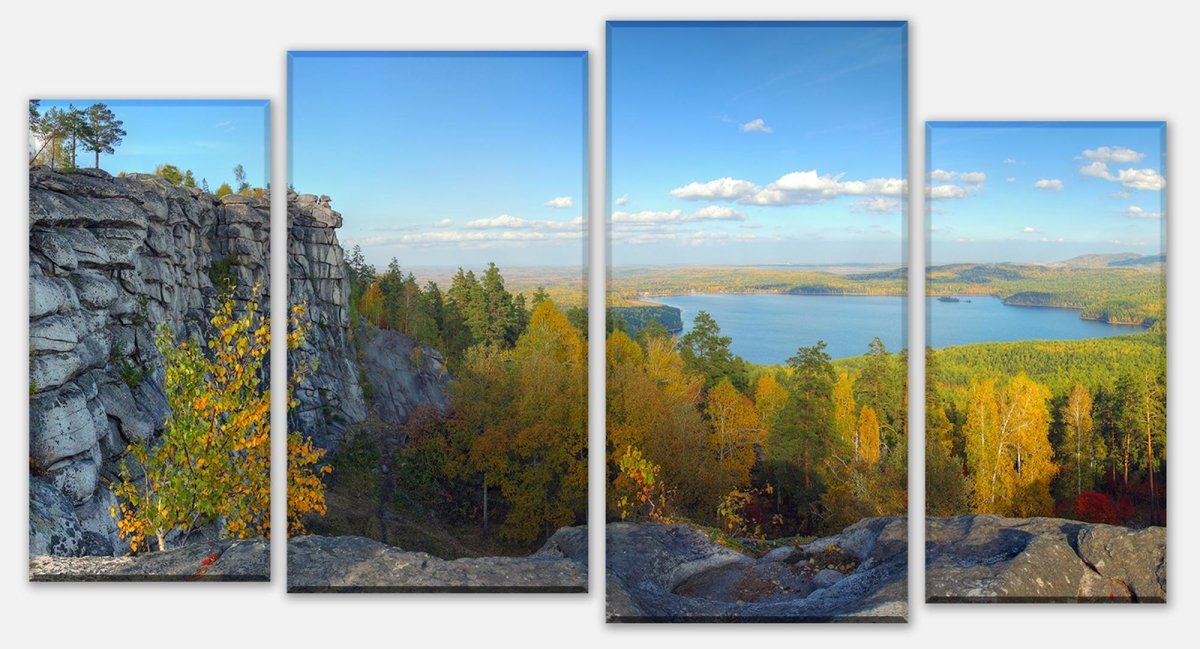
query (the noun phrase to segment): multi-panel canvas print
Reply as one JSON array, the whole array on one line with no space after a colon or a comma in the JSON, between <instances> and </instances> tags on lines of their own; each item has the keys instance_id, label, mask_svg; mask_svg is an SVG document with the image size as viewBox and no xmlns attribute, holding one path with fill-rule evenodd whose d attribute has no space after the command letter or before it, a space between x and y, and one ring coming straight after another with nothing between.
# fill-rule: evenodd
<instances>
[{"instance_id":1,"label":"multi-panel canvas print","mask_svg":"<svg viewBox=\"0 0 1200 649\"><path fill-rule=\"evenodd\" d=\"M267 101L46 100L29 102L29 499L31 580L265 580L269 578L270 485L269 302L270 226Z\"/></svg>"},{"instance_id":2,"label":"multi-panel canvas print","mask_svg":"<svg viewBox=\"0 0 1200 649\"><path fill-rule=\"evenodd\" d=\"M294 52L289 55L289 348L288 587L290 591L585 591L587 583L587 319L584 274L587 213L587 60L585 52Z\"/></svg>"},{"instance_id":3,"label":"multi-panel canvas print","mask_svg":"<svg viewBox=\"0 0 1200 649\"><path fill-rule=\"evenodd\" d=\"M906 218L907 23L900 22L617 22L608 24L608 133L610 259L606 342L607 416L606 473L607 613L609 622L904 621L907 615Z\"/></svg>"},{"instance_id":4,"label":"multi-panel canvas print","mask_svg":"<svg viewBox=\"0 0 1200 649\"><path fill-rule=\"evenodd\" d=\"M1160 122L932 122L926 127L928 215L926 397L926 598L932 602L1163 602L1166 598L1167 451L1166 446L1166 126Z\"/></svg>"}]
</instances>

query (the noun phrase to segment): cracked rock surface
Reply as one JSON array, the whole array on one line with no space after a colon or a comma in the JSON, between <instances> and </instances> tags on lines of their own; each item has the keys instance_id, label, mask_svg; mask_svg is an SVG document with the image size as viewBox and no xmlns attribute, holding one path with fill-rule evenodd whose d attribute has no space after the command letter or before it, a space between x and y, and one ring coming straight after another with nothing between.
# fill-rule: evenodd
<instances>
[{"instance_id":1,"label":"cracked rock surface","mask_svg":"<svg viewBox=\"0 0 1200 649\"><path fill-rule=\"evenodd\" d=\"M211 544L200 542L160 552L152 552L134 556L111 557L91 556L78 557L34 556L30 562L30 580L36 581L269 581L269 542L261 538L240 541L222 540Z\"/></svg>"},{"instance_id":2,"label":"cracked rock surface","mask_svg":"<svg viewBox=\"0 0 1200 649\"><path fill-rule=\"evenodd\" d=\"M926 598L932 602L1165 602L1167 582L1166 528L1154 527L1137 530L1122 527L1051 518L1009 518L992 515L966 515L953 518L927 518L926 545Z\"/></svg>"},{"instance_id":3,"label":"cracked rock surface","mask_svg":"<svg viewBox=\"0 0 1200 649\"><path fill-rule=\"evenodd\" d=\"M705 533L687 525L665 525L653 523L611 523L607 525L607 617L612 622L759 622L852 621L901 622L907 617L907 522L904 517L866 518L838 533L801 546L778 548L757 559L712 542Z\"/></svg>"},{"instance_id":4,"label":"cracked rock surface","mask_svg":"<svg viewBox=\"0 0 1200 649\"><path fill-rule=\"evenodd\" d=\"M521 592L585 592L587 588L587 526L561 528L536 552L526 557L479 557L445 560L420 552L410 552L363 537L345 536L336 537L304 536L291 539L288 545L288 592L449 592L460 591Z\"/></svg>"}]
</instances>

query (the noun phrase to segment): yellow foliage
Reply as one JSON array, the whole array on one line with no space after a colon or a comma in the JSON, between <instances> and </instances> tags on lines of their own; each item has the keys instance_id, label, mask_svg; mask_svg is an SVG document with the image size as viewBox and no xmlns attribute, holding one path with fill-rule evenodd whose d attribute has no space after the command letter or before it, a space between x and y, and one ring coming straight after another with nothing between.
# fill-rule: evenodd
<instances>
[{"instance_id":1,"label":"yellow foliage","mask_svg":"<svg viewBox=\"0 0 1200 649\"><path fill-rule=\"evenodd\" d=\"M862 457L858 429L859 414L853 394L854 390L854 380L845 372L841 372L833 387L832 395L833 403L834 430L845 449L853 449L853 456L856 460Z\"/></svg>"},{"instance_id":2,"label":"yellow foliage","mask_svg":"<svg viewBox=\"0 0 1200 649\"><path fill-rule=\"evenodd\" d=\"M968 390L967 419L964 429L967 461L973 488L973 508L976 512L1024 516L1052 514L1053 500L1049 492L1049 484L1057 471L1048 437L1050 417L1047 402L1052 396L1047 388L1020 374L1001 387L997 387L995 379L975 380Z\"/></svg>"},{"instance_id":3,"label":"yellow foliage","mask_svg":"<svg viewBox=\"0 0 1200 649\"><path fill-rule=\"evenodd\" d=\"M288 435L287 516L289 537L307 533L302 519L310 514L325 515L326 511L324 476L332 472L332 468L322 462L326 451L315 446L310 438L306 438L296 431L290 431ZM306 319L306 309L304 304L292 305L289 321L287 345L289 352L293 352L304 344L312 323ZM300 382L308 368L302 364L294 367L289 379L287 397L289 410L297 405L294 395L294 389Z\"/></svg>"},{"instance_id":4,"label":"yellow foliage","mask_svg":"<svg viewBox=\"0 0 1200 649\"><path fill-rule=\"evenodd\" d=\"M859 451L859 456L868 466L873 465L879 460L881 449L880 429L876 412L869 405L863 405L856 424L857 433L856 438Z\"/></svg>"},{"instance_id":5,"label":"yellow foliage","mask_svg":"<svg viewBox=\"0 0 1200 649\"><path fill-rule=\"evenodd\" d=\"M262 289L256 286L243 314L235 315L233 298L227 296L211 319L212 331L204 351L199 343L184 341L177 344L169 328L160 326L155 341L164 362L164 389L171 412L165 423L161 439L152 447L141 441L130 446L130 454L143 474L138 482L126 462L122 464L114 492L121 501L117 528L135 552L149 548L148 537L154 536L159 550L165 549L167 535L176 530L187 532L202 524L218 522L223 536L238 538L269 535L270 394L262 380L264 359L270 348L269 318L259 315L258 299Z\"/></svg>"},{"instance_id":6,"label":"yellow foliage","mask_svg":"<svg viewBox=\"0 0 1200 649\"><path fill-rule=\"evenodd\" d=\"M159 440L153 445L142 442L130 445L130 455L141 474L137 480L128 462L122 463L114 492L121 502L111 513L117 520L118 531L134 552L150 549L149 538L154 537L158 550L166 549L166 536L176 531L186 533L203 524L218 523L221 535L232 539L270 535L270 392L263 379L265 358L270 348L270 319L258 311L261 287L256 286L242 313L236 314L233 296L225 297L210 321L212 329L207 342L177 341L168 327L159 327L155 342L163 358L164 390L171 410ZM302 460L319 459L319 452L301 442L295 450L289 436L289 459L298 455ZM303 334L288 337L289 348L303 341ZM307 502L324 501L310 493ZM293 313L303 315L302 308Z\"/></svg>"},{"instance_id":7,"label":"yellow foliage","mask_svg":"<svg viewBox=\"0 0 1200 649\"><path fill-rule=\"evenodd\" d=\"M761 449L766 443L766 431L751 400L737 391L728 378L724 378L707 393L705 408L710 428L710 445L715 453L715 459L721 481L720 490L749 483L750 471L756 459L756 449Z\"/></svg>"}]
</instances>

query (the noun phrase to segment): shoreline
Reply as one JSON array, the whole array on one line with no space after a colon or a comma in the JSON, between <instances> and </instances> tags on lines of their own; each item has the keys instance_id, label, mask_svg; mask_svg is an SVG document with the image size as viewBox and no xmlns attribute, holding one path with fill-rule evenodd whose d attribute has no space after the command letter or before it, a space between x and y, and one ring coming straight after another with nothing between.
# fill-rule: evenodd
<instances>
[{"instance_id":1,"label":"shoreline","mask_svg":"<svg viewBox=\"0 0 1200 649\"><path fill-rule=\"evenodd\" d=\"M606 308L620 308L644 306L673 306L656 300L673 297L778 295L783 296L812 297L893 297L908 298L907 293L798 292L761 291L730 291L728 292L671 293L647 295L634 299L623 299L630 304L611 305ZM964 298L991 297L1002 301L1004 306L1031 308L1060 309L1079 312L1078 319L1087 321L1119 326L1128 326L1139 327L1143 330L1148 330L1153 326L1153 322L1147 323L1144 319L1138 321L1120 320L1083 316L1086 307L1052 305L1048 304L1027 304L1010 302L994 293L985 292L933 293L927 292L925 296L927 301L945 297Z\"/></svg>"}]
</instances>

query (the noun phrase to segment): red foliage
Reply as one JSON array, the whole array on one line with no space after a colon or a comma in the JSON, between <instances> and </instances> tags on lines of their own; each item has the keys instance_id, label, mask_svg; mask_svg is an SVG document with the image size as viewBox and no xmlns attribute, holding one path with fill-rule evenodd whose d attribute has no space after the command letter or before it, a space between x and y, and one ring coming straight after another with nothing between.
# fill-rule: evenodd
<instances>
[{"instance_id":1,"label":"red foliage","mask_svg":"<svg viewBox=\"0 0 1200 649\"><path fill-rule=\"evenodd\" d=\"M1120 503L1114 504L1111 498L1095 491L1089 491L1079 494L1073 503L1066 503L1069 507L1069 513L1072 517L1086 522L1116 524L1125 518L1123 509ZM1132 507L1127 497L1123 497L1119 500L1128 506L1129 515L1132 515Z\"/></svg>"},{"instance_id":2,"label":"red foliage","mask_svg":"<svg viewBox=\"0 0 1200 649\"><path fill-rule=\"evenodd\" d=\"M210 566L219 558L220 554L216 552L213 552L206 556L201 562L201 566Z\"/></svg>"}]
</instances>

